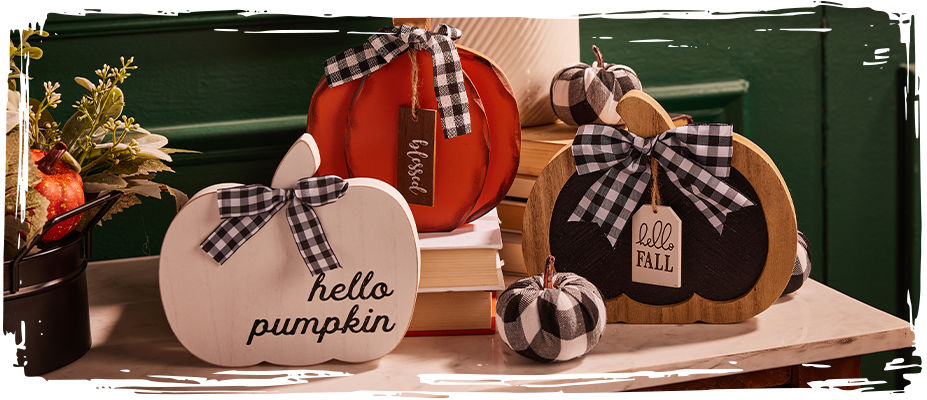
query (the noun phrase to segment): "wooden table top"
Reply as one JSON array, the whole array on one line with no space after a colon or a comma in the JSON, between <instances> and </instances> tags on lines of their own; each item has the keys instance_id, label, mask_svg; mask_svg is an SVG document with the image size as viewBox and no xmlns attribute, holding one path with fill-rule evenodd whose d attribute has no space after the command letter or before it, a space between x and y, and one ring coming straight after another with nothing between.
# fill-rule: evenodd
<instances>
[{"instance_id":1,"label":"wooden table top","mask_svg":"<svg viewBox=\"0 0 927 400\"><path fill-rule=\"evenodd\" d=\"M43 376L50 380L94 379L93 384L144 392L209 392L246 391L277 392L381 391L400 392L459 392L463 391L510 392L556 391L582 392L627 390L844 357L913 346L914 335L909 323L860 302L810 279L801 290L782 298L758 316L737 324L632 325L610 324L596 349L579 360L546 365L523 358L508 349L497 335L425 337L405 338L393 352L378 360L359 364L333 362L298 368L265 364L233 370L208 364L188 353L175 338L164 316L159 295L156 257L92 263L88 269L93 347L82 359Z\"/></svg>"}]
</instances>

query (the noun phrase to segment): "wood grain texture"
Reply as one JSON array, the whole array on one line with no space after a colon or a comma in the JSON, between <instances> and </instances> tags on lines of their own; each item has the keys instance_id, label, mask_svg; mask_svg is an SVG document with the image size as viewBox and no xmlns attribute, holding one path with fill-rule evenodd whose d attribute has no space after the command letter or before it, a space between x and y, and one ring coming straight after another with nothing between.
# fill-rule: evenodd
<instances>
[{"instance_id":1,"label":"wood grain texture","mask_svg":"<svg viewBox=\"0 0 927 400\"><path fill-rule=\"evenodd\" d=\"M380 299L334 300L321 301L318 293L308 302L318 276L311 276L299 253L283 211L277 213L227 261L220 266L199 248L199 244L220 222L215 191L220 185L201 191L188 202L169 227L161 253L159 276L161 297L168 323L182 345L201 360L221 366L250 366L264 361L280 365L310 365L334 359L349 362L361 362L379 358L392 350L402 339L411 319L419 278L419 253L416 229L408 206L397 191L383 182L366 178L352 178L344 196L336 202L313 208L332 248L344 268L326 272L323 283L330 294L339 283L349 287L357 273L375 272L366 290L383 281L393 293ZM273 178L274 187L291 187L302 177L311 176L318 166L318 151L308 133L298 140L283 159ZM338 317L343 328L354 306L358 320L386 315L389 321L378 326L396 325L391 331L380 329L375 333L331 332L319 343L311 322L305 334L298 332L296 318L319 318L319 324L327 323L327 317ZM254 328L262 318L279 333L292 330L293 334L253 336ZM281 325L278 329L274 322L278 317Z\"/></svg>"},{"instance_id":2,"label":"wood grain texture","mask_svg":"<svg viewBox=\"0 0 927 400\"><path fill-rule=\"evenodd\" d=\"M567 146L561 149L541 172L530 193L527 201L525 215L523 220L522 241L524 260L528 274L532 275L542 273L547 256L550 255L549 229L555 203L561 189L570 177L576 173L571 147Z\"/></svg>"},{"instance_id":3,"label":"wood grain texture","mask_svg":"<svg viewBox=\"0 0 927 400\"><path fill-rule=\"evenodd\" d=\"M625 120L625 129L641 137L648 138L653 137L675 127L673 120L657 101L642 91L636 90L631 90L623 96L617 107L617 111Z\"/></svg>"},{"instance_id":4,"label":"wood grain texture","mask_svg":"<svg viewBox=\"0 0 927 400\"><path fill-rule=\"evenodd\" d=\"M742 321L755 315L766 309L778 298L788 281L796 256L797 236L795 212L788 189L775 164L765 152L751 141L735 133L733 154L731 162L733 168L744 176L755 190L761 204L767 227L767 251L765 265L755 285L743 295L731 300L713 301L694 294L688 300L668 305L652 305L639 302L624 295L606 301L609 322L655 323L687 323L699 321L714 323L728 323ZM524 224L523 251L528 272L533 274L542 273L544 259L550 254L549 231L555 203L563 186L576 173L571 151L567 148L556 156L540 175L528 200ZM654 107L653 115L643 111L634 115L626 109L623 115L635 132L651 132L672 125L672 121L657 103L641 92L628 94L621 100L630 99L632 108Z\"/></svg>"}]
</instances>

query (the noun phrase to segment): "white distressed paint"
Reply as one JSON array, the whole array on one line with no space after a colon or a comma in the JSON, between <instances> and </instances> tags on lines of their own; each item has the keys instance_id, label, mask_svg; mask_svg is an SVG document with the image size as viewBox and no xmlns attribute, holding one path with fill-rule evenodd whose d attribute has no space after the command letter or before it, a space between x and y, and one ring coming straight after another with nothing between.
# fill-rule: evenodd
<instances>
[{"instance_id":1,"label":"white distressed paint","mask_svg":"<svg viewBox=\"0 0 927 400\"><path fill-rule=\"evenodd\" d=\"M829 28L779 28L779 31L802 32L829 32L833 29Z\"/></svg>"},{"instance_id":2,"label":"white distressed paint","mask_svg":"<svg viewBox=\"0 0 927 400\"><path fill-rule=\"evenodd\" d=\"M884 371L888 371L911 368L917 368L922 366L919 364L902 364L905 360L902 358L895 358L895 359L885 364Z\"/></svg>"},{"instance_id":3,"label":"white distressed paint","mask_svg":"<svg viewBox=\"0 0 927 400\"><path fill-rule=\"evenodd\" d=\"M246 33L281 34L299 34L330 33L337 33L341 31L337 30L264 30L256 31L244 30L221 28L215 28L214 31L221 32L229 32Z\"/></svg>"},{"instance_id":4,"label":"white distressed paint","mask_svg":"<svg viewBox=\"0 0 927 400\"><path fill-rule=\"evenodd\" d=\"M739 12L720 14L707 10L705 11L660 11L640 12L624 14L597 14L580 16L580 18L630 19L653 18L684 19L720 19L718 20L730 19L764 17L783 17L805 15L813 14L813 12L802 11L798 12L774 13L765 14L744 12ZM691 2L687 7L692 7Z\"/></svg>"},{"instance_id":5,"label":"white distressed paint","mask_svg":"<svg viewBox=\"0 0 927 400\"><path fill-rule=\"evenodd\" d=\"M854 379L832 379L820 381L812 381L807 384L814 389L829 389L853 387L858 387L852 391L860 392L874 389L868 386L878 385L882 385L886 383L885 381L871 381L865 378L858 378Z\"/></svg>"}]
</instances>

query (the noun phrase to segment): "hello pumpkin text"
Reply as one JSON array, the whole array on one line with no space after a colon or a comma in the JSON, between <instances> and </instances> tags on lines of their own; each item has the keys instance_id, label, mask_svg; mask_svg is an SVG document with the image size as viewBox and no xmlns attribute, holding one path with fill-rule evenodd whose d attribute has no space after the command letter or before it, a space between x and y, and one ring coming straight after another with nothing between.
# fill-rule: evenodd
<instances>
[{"instance_id":1,"label":"hello pumpkin text","mask_svg":"<svg viewBox=\"0 0 927 400\"><path fill-rule=\"evenodd\" d=\"M255 319L246 343L250 346L255 338L269 333L275 336L305 335L310 332L317 335L317 342L321 343L326 335L333 334L361 333L388 332L394 330L396 324L386 315L374 315L374 308L367 308L366 315L360 315L360 304L354 304L343 319L338 316L317 316L277 319L272 324L266 319ZM384 282L371 283L374 278L374 272L370 271L365 274L357 271L349 284L338 283L329 288L324 283L325 273L318 274L306 301L339 301L380 300L390 296L395 292Z\"/></svg>"}]
</instances>

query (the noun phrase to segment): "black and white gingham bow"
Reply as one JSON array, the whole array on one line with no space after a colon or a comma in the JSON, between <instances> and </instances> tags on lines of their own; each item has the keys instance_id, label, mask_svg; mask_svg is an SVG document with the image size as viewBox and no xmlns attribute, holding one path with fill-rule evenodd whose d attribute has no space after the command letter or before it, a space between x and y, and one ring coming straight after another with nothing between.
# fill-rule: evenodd
<instances>
[{"instance_id":1,"label":"black and white gingham bow","mask_svg":"<svg viewBox=\"0 0 927 400\"><path fill-rule=\"evenodd\" d=\"M336 175L319 176L299 179L296 189L271 188L256 184L217 190L219 213L223 220L219 225L200 245L201 249L213 258L221 265L233 255L238 248L254 235L282 208L289 202L286 215L290 228L300 252L312 275L341 267L326 238L318 218L312 208L333 202L343 196L349 184Z\"/></svg>"},{"instance_id":2,"label":"black and white gingham bow","mask_svg":"<svg viewBox=\"0 0 927 400\"><path fill-rule=\"evenodd\" d=\"M434 87L445 138L451 138L469 133L471 129L468 100L465 90L463 72L458 53L453 41L461 36L461 30L441 23L434 32L406 25L383 28L380 32L369 37L366 43L329 58L325 61L324 72L331 87L360 78L379 69L410 48L418 50L425 49L432 55L434 76Z\"/></svg>"},{"instance_id":3,"label":"black and white gingham bow","mask_svg":"<svg viewBox=\"0 0 927 400\"><path fill-rule=\"evenodd\" d=\"M600 226L613 246L639 203L641 197L651 179L649 157L654 157L664 169L669 178L721 234L727 213L755 204L751 200L721 180L729 176L732 151L732 126L725 124L695 124L674 128L652 138L642 138L630 132L605 125L590 125L579 126L572 147L577 172L581 175L607 170L585 193L568 220L593 222Z\"/></svg>"}]
</instances>

